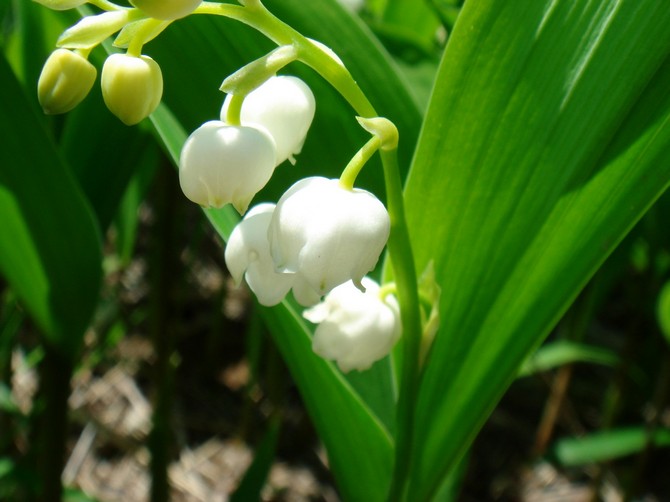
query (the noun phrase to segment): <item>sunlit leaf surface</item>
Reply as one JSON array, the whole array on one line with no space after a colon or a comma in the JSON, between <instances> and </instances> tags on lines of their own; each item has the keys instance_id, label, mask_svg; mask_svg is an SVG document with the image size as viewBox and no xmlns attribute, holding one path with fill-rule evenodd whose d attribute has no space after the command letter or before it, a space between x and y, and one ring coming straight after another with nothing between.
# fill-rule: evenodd
<instances>
[{"instance_id":1,"label":"sunlit leaf surface","mask_svg":"<svg viewBox=\"0 0 670 502\"><path fill-rule=\"evenodd\" d=\"M529 3L484 1L466 3L446 51L407 186L408 214L420 271L433 259L441 288L442 323L422 380L418 398L411 491L413 500L427 500L436 489L441 477L458 460L532 348L536 347L592 274L639 217L662 192L670 181L670 94L670 65L666 63L670 49L670 10L655 1L560 2L547 0Z\"/></svg>"}]
</instances>

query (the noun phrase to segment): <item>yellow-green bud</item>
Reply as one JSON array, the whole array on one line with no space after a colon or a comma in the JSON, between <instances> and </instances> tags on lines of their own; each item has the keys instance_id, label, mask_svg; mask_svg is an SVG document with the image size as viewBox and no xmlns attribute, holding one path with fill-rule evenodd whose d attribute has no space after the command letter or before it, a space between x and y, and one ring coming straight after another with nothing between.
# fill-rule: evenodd
<instances>
[{"instance_id":1,"label":"yellow-green bud","mask_svg":"<svg viewBox=\"0 0 670 502\"><path fill-rule=\"evenodd\" d=\"M111 112L127 125L135 125L152 113L161 101L163 86L162 74L159 66L151 57L143 55L136 57L125 54L113 54L107 58L103 66L101 78L102 93L105 103Z\"/></svg>"},{"instance_id":2,"label":"yellow-green bud","mask_svg":"<svg viewBox=\"0 0 670 502\"><path fill-rule=\"evenodd\" d=\"M186 16L199 6L202 0L130 0L134 6L143 11L148 15L156 19L167 20L175 20Z\"/></svg>"},{"instance_id":3,"label":"yellow-green bud","mask_svg":"<svg viewBox=\"0 0 670 502\"><path fill-rule=\"evenodd\" d=\"M97 72L95 67L85 58L79 54L66 49L56 49L49 57L45 63L38 81L38 99L43 109L46 114L60 114L68 112L78 105L87 95L95 82Z\"/></svg>"}]
</instances>

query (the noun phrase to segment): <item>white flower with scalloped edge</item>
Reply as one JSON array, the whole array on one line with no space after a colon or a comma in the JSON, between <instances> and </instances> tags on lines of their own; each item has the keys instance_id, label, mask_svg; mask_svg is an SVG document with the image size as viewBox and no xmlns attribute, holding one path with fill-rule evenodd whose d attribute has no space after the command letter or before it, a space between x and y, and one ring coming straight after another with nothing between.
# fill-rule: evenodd
<instances>
[{"instance_id":1,"label":"white flower with scalloped edge","mask_svg":"<svg viewBox=\"0 0 670 502\"><path fill-rule=\"evenodd\" d=\"M312 345L314 352L322 357L336 361L340 369L345 372L355 369L360 371L368 369L373 363L388 355L401 333L399 306L394 296L387 295L382 299L379 294L380 288L377 283L367 277L362 280L366 292L362 292L351 283L343 284L335 288L324 298L323 302L305 311L303 315L307 320L318 324L314 336Z\"/></svg>"},{"instance_id":2,"label":"white flower with scalloped edge","mask_svg":"<svg viewBox=\"0 0 670 502\"><path fill-rule=\"evenodd\" d=\"M253 207L246 214L242 221L235 227L228 240L224 255L226 264L236 284L240 284L243 277L261 305L272 306L280 303L292 288L296 299L302 306L312 306L321 299L298 274L276 272L270 253L269 244L267 235L269 224L276 204L264 203Z\"/></svg>"},{"instance_id":3,"label":"white flower with scalloped edge","mask_svg":"<svg viewBox=\"0 0 670 502\"><path fill-rule=\"evenodd\" d=\"M265 128L275 141L276 147L276 166L288 159L291 163L295 164L294 156L300 153L315 113L315 99L309 87L299 78L292 76L274 76L246 96L243 102L240 114L241 125L246 125ZM221 112L221 120L225 122L230 101L233 97L229 94L225 99Z\"/></svg>"},{"instance_id":4,"label":"white flower with scalloped edge","mask_svg":"<svg viewBox=\"0 0 670 502\"><path fill-rule=\"evenodd\" d=\"M202 206L219 208L231 202L240 214L244 214L256 193L262 189L270 178L274 170L275 149L273 140L265 131L252 127L232 126L219 121L208 121L193 132L185 142L180 157L179 179L182 190L186 197Z\"/></svg>"},{"instance_id":5,"label":"white flower with scalloped edge","mask_svg":"<svg viewBox=\"0 0 670 502\"><path fill-rule=\"evenodd\" d=\"M317 295L321 296L350 279L361 289L360 282L364 276L374 268L387 241L390 230L390 220L386 208L372 193L359 189L348 189L341 186L339 180L320 177L310 177L298 181L281 197L272 216L268 233L271 254L277 271L301 274Z\"/></svg>"}]
</instances>

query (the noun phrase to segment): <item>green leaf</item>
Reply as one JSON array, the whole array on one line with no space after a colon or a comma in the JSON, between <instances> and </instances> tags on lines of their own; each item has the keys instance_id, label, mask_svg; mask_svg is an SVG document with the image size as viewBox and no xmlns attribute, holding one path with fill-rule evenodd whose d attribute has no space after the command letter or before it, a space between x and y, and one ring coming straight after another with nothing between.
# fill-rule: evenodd
<instances>
[{"instance_id":1,"label":"green leaf","mask_svg":"<svg viewBox=\"0 0 670 502\"><path fill-rule=\"evenodd\" d=\"M230 502L242 502L261 499L260 493L264 485L276 454L276 447L278 443L281 421L275 417L270 423L268 429L265 433L261 442L255 451L254 460L245 473L236 490L230 497Z\"/></svg>"},{"instance_id":2,"label":"green leaf","mask_svg":"<svg viewBox=\"0 0 670 502\"><path fill-rule=\"evenodd\" d=\"M134 174L143 170L152 171L160 151L152 134L141 126L133 127L126 126L116 117L110 113L104 105L100 91L97 87L77 108L67 115L59 144L61 153L68 161L71 169L96 214L101 229L106 229L116 214L122 199Z\"/></svg>"},{"instance_id":3,"label":"green leaf","mask_svg":"<svg viewBox=\"0 0 670 502\"><path fill-rule=\"evenodd\" d=\"M315 355L311 348L311 333L295 306L285 300L281 305L271 309L263 307L260 311L298 387L317 430L327 449L330 463L342 495L346 500L359 501L372 501L383 500L391 474L392 442L387 430L338 370L330 363ZM179 152L186 138L185 130L165 106L161 105L151 118L168 152L177 166ZM221 209L205 209L205 214L221 237L226 240L239 219L232 207L228 205Z\"/></svg>"},{"instance_id":4,"label":"green leaf","mask_svg":"<svg viewBox=\"0 0 670 502\"><path fill-rule=\"evenodd\" d=\"M418 1L414 0L388 0L378 21L373 23L376 32L391 45L395 46L400 53L410 51L430 54L435 45L437 38L437 30L441 23L427 0ZM402 45L406 46L403 51ZM413 57L405 54L405 56Z\"/></svg>"},{"instance_id":5,"label":"green leaf","mask_svg":"<svg viewBox=\"0 0 670 502\"><path fill-rule=\"evenodd\" d=\"M20 409L17 405L13 398L11 389L3 382L0 382L0 412L11 414L20 413Z\"/></svg>"},{"instance_id":6,"label":"green leaf","mask_svg":"<svg viewBox=\"0 0 670 502\"><path fill-rule=\"evenodd\" d=\"M96 305L101 277L101 254L99 233L91 212L80 190L63 163L54 145L47 135L42 122L38 119L4 58L0 56L0 79L3 83L3 99L0 105L0 135L3 139L3 146L0 150L0 220L2 224L0 235L0 270L17 293L48 341L71 358L75 356Z\"/></svg>"},{"instance_id":7,"label":"green leaf","mask_svg":"<svg viewBox=\"0 0 670 502\"><path fill-rule=\"evenodd\" d=\"M662 333L669 344L670 342L670 281L663 286L660 292L657 307L657 316L659 325Z\"/></svg>"},{"instance_id":8,"label":"green leaf","mask_svg":"<svg viewBox=\"0 0 670 502\"><path fill-rule=\"evenodd\" d=\"M566 364L579 362L601 364L601 365L612 366L616 365L619 360L618 356L610 350L566 340L560 340L541 347L530 357L525 361L519 371L518 377L528 376L532 374L550 370L562 366Z\"/></svg>"},{"instance_id":9,"label":"green leaf","mask_svg":"<svg viewBox=\"0 0 670 502\"><path fill-rule=\"evenodd\" d=\"M604 462L640 452L649 445L657 447L670 447L670 429L658 429L652 432L641 426L637 427L596 432L579 438L565 438L557 441L550 454L563 466L572 467L592 463Z\"/></svg>"},{"instance_id":10,"label":"green leaf","mask_svg":"<svg viewBox=\"0 0 670 502\"><path fill-rule=\"evenodd\" d=\"M406 188L409 221L419 272L433 259L440 285L442 322L422 377L417 403L410 491L414 500L429 500L447 471L456 464L530 352L537 347L595 270L670 182L670 64L666 63L670 52L670 10L652 0L553 2L548 0L528 3L484 1L465 4L446 50Z\"/></svg>"}]
</instances>

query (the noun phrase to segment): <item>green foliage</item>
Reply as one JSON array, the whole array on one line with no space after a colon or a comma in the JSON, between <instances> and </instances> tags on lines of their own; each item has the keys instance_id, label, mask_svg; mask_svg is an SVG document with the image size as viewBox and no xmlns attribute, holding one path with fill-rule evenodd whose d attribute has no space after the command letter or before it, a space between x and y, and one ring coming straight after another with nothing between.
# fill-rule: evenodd
<instances>
[{"instance_id":1,"label":"green foliage","mask_svg":"<svg viewBox=\"0 0 670 502\"><path fill-rule=\"evenodd\" d=\"M558 441L554 448L552 453L562 465L570 467L593 463L610 461L624 456L639 452L651 445L658 447L670 447L670 429L659 429L651 432L642 427L631 428L603 431L578 438L568 438Z\"/></svg>"},{"instance_id":2,"label":"green foliage","mask_svg":"<svg viewBox=\"0 0 670 502\"><path fill-rule=\"evenodd\" d=\"M0 235L0 269L27 307L49 342L58 350L69 357L76 357L85 329L89 324L97 302L101 273L101 256L99 231L87 202L60 157L43 124L35 114L4 58L0 58L0 75L10 99L4 99L0 108L0 133L4 139L3 147L0 151L0 210L4 228Z\"/></svg>"},{"instance_id":3,"label":"green foliage","mask_svg":"<svg viewBox=\"0 0 670 502\"><path fill-rule=\"evenodd\" d=\"M609 252L667 186L670 178L668 99L670 38L665 26L669 12L653 2L632 1L607 4L536 2L531 5L495 2L467 3L445 52L406 189L409 222L417 254L417 271L433 259L441 292L442 324L426 366L417 403L417 417L412 492L418 501L429 498L445 471L454 465L515 374L521 361L544 337Z\"/></svg>"},{"instance_id":4,"label":"green foliage","mask_svg":"<svg viewBox=\"0 0 670 502\"><path fill-rule=\"evenodd\" d=\"M292 301L259 310L299 390L321 440L342 497L352 501L385 501L392 480L397 438L410 438L406 492L389 494L391 498L418 501L455 498L466 467L465 452L513 379L579 361L611 367L622 364L622 355L585 343L559 341L536 350L601 264L670 183L670 11L654 0L498 2L486 0L466 2L452 31L460 1L372 1L366 14L373 31L334 1L267 0L267 8L298 31L334 48L379 113L393 121L400 131L399 157L410 235L419 275L432 263L439 292L440 325L418 377L417 393L397 410L402 340L394 355L366 372L346 375L311 351L312 328ZM123 127L105 108L98 89L65 118L47 119L36 113L33 84L58 32L74 22L73 13L44 13L41 5L20 6L20 31L2 39L6 56L0 54L0 78L6 98L0 104L0 222L0 273L25 306L47 343L74 359L98 304L101 275L101 234L114 224L120 261L128 264L137 234L137 212L158 166L167 158L176 166L187 134L205 121L217 118L224 96L217 90L226 76L272 49L272 43L245 25L211 16L192 16L174 23L144 48L162 67L165 84L164 100L149 121L133 128ZM295 167L282 165L255 201L275 200L296 180L315 174L336 178L367 137L344 100L316 72L294 62L284 70L307 81L317 98L317 115ZM564 466L600 462L668 443L667 430L638 427L559 441L553 453ZM274 422L237 497L256 495L274 454L279 428ZM224 242L240 218L233 209L228 207L203 213ZM367 166L356 183L385 197L381 165L376 159ZM670 337L670 288L666 282L657 302L658 325ZM441 50L436 34L443 27L450 36L438 69L435 62ZM15 410L8 387L0 383L0 407ZM108 43L90 57L98 66L114 48ZM0 469L13 470L13 461L2 458ZM89 500L82 494L71 492L72 500ZM415 420L395 420L404 411ZM28 42L35 43L35 56L27 50Z\"/></svg>"},{"instance_id":5,"label":"green foliage","mask_svg":"<svg viewBox=\"0 0 670 502\"><path fill-rule=\"evenodd\" d=\"M657 312L658 320L662 333L670 344L670 282L667 282L662 289L658 299Z\"/></svg>"}]
</instances>

